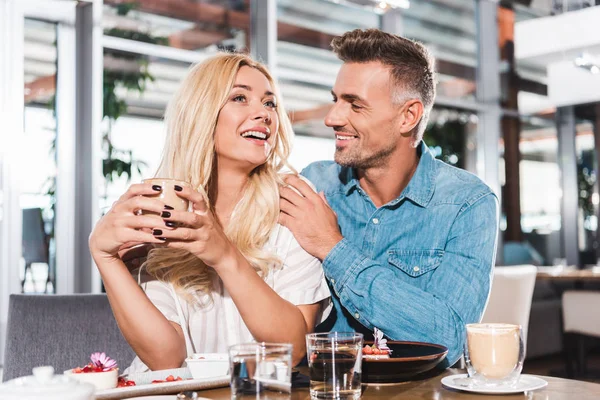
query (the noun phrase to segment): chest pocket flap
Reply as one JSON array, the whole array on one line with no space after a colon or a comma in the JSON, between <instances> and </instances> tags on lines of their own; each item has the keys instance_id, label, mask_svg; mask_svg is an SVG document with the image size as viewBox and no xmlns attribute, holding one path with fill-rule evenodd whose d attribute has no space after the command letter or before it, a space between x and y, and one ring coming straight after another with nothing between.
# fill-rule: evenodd
<instances>
[{"instance_id":1,"label":"chest pocket flap","mask_svg":"<svg viewBox=\"0 0 600 400\"><path fill-rule=\"evenodd\" d=\"M411 277L418 277L438 267L441 263L443 258L444 252L443 250L389 250L389 263L400 269Z\"/></svg>"}]
</instances>

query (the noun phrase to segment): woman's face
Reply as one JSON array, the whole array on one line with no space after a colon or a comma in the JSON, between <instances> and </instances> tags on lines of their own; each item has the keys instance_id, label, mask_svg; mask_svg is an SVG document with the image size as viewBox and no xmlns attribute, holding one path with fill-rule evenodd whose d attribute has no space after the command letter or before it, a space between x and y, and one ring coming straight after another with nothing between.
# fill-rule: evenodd
<instances>
[{"instance_id":1,"label":"woman's face","mask_svg":"<svg viewBox=\"0 0 600 400\"><path fill-rule=\"evenodd\" d=\"M226 103L219 112L215 132L215 144L219 168L227 167L249 171L265 163L271 151L278 131L279 123L277 112L277 100L268 79L258 70L249 66L244 66L238 71L234 85L229 95Z\"/></svg>"}]
</instances>

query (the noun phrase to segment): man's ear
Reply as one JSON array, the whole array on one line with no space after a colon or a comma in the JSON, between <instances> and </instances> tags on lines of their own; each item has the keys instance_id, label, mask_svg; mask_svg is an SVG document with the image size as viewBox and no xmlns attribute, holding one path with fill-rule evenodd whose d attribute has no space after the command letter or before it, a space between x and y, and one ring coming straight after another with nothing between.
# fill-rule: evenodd
<instances>
[{"instance_id":1,"label":"man's ear","mask_svg":"<svg viewBox=\"0 0 600 400\"><path fill-rule=\"evenodd\" d=\"M421 120L424 110L423 104L420 100L416 99L412 99L405 102L401 107L398 122L398 130L403 136L407 137L411 135L414 129Z\"/></svg>"}]
</instances>

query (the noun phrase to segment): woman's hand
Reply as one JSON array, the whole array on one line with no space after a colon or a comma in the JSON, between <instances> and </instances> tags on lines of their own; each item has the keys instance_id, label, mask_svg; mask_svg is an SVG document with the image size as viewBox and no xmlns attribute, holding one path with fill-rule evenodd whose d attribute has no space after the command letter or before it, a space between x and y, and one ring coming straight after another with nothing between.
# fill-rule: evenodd
<instances>
[{"instance_id":1,"label":"woman's hand","mask_svg":"<svg viewBox=\"0 0 600 400\"><path fill-rule=\"evenodd\" d=\"M89 245L92 256L96 259L104 259L111 260L120 259L119 252L141 243L164 243L164 239L151 233L154 231L172 229L165 226L164 220L159 216L164 210L165 204L157 199L147 197L143 195L154 195L162 189L156 185L142 183L133 185L114 203L112 207L98 222L89 238ZM149 211L157 214L140 214L141 210Z\"/></svg>"},{"instance_id":2,"label":"woman's hand","mask_svg":"<svg viewBox=\"0 0 600 400\"><path fill-rule=\"evenodd\" d=\"M193 212L170 210L166 212L169 216L164 218L166 223L173 222L179 223L179 226L171 230L157 233L161 236L166 238L167 247L173 248L184 249L195 255L207 265L217 269L231 260L235 255L236 251L235 247L226 236L222 228L208 208L205 198L202 194L188 187L184 187L176 194L182 198L189 200L193 207Z\"/></svg>"}]
</instances>

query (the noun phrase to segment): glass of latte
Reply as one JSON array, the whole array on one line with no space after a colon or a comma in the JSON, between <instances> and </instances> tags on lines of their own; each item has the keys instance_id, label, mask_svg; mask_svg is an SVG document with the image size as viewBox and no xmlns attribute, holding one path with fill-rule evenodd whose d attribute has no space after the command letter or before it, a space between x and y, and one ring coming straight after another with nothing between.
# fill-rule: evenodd
<instances>
[{"instance_id":1,"label":"glass of latte","mask_svg":"<svg viewBox=\"0 0 600 400\"><path fill-rule=\"evenodd\" d=\"M469 377L473 380L473 385L491 387L512 386L516 385L522 370L525 353L523 338L523 331L520 325L493 323L466 324L465 360Z\"/></svg>"}]
</instances>

